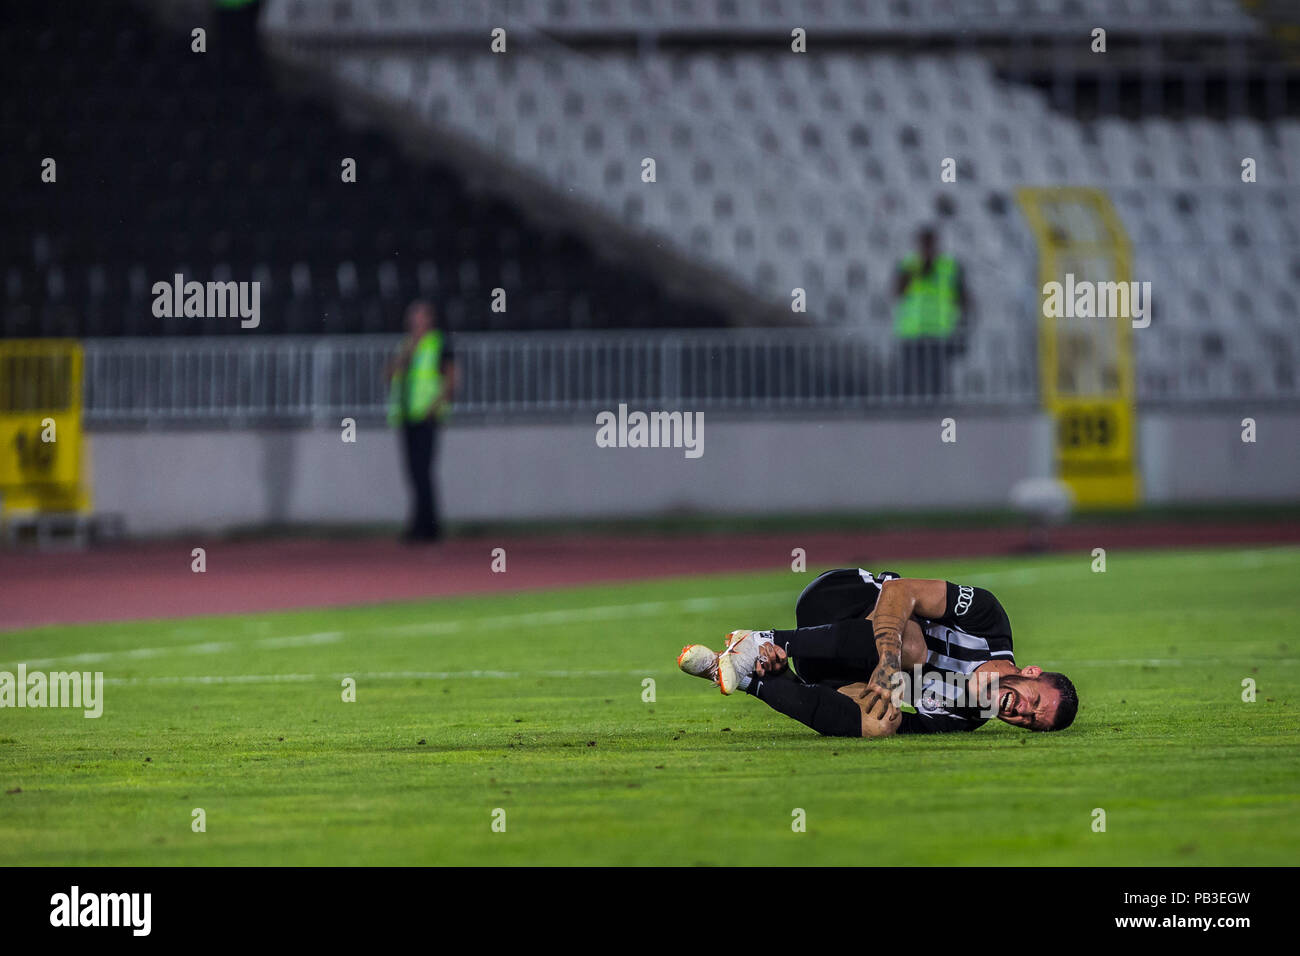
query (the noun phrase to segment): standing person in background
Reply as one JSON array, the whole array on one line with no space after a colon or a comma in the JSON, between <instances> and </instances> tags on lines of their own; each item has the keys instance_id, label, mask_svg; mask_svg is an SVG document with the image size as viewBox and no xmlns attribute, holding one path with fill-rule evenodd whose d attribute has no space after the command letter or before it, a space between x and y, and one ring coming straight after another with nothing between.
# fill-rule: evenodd
<instances>
[{"instance_id":1,"label":"standing person in background","mask_svg":"<svg viewBox=\"0 0 1300 956\"><path fill-rule=\"evenodd\" d=\"M440 428L449 410L455 382L454 356L450 343L437 325L435 310L430 303L418 299L408 306L405 316L407 334L397 355L390 361L387 371L390 389L388 419L391 426L400 428L408 480L412 489L413 511L411 522L404 536L407 541L438 541L442 535L436 500L433 471Z\"/></svg>"},{"instance_id":2,"label":"standing person in background","mask_svg":"<svg viewBox=\"0 0 1300 956\"><path fill-rule=\"evenodd\" d=\"M900 340L901 386L904 395L937 398L947 389L947 365L952 357L964 350L967 331L962 322L968 305L962 270L953 257L937 254L937 237L933 228L924 226L918 234L918 250L901 261L897 272L895 294L898 301L895 314L894 334Z\"/></svg>"}]
</instances>

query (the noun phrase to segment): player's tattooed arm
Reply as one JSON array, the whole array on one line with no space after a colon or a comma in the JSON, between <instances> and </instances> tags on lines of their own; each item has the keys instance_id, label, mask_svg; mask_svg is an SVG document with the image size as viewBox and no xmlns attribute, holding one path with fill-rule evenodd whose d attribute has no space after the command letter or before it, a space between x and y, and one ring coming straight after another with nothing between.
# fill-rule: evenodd
<instances>
[{"instance_id":1,"label":"player's tattooed arm","mask_svg":"<svg viewBox=\"0 0 1300 956\"><path fill-rule=\"evenodd\" d=\"M869 680L871 686L884 694L893 694L895 677L902 669L902 652L903 630L908 620L915 616L932 619L940 617L946 612L947 586L945 581L903 578L884 581L873 615L873 631L879 661Z\"/></svg>"}]
</instances>

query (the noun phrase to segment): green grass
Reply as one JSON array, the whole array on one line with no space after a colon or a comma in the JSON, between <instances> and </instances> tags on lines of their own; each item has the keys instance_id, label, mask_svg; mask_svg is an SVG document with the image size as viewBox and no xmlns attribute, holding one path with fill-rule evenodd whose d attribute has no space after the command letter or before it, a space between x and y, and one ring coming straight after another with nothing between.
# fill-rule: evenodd
<instances>
[{"instance_id":1,"label":"green grass","mask_svg":"<svg viewBox=\"0 0 1300 956\"><path fill-rule=\"evenodd\" d=\"M1300 675L1300 640L1296 626L1300 548L1109 554L1107 574L1091 574L1089 556L905 564L900 571L988 586L1000 596L1014 623L1018 661L1062 669L1075 678L1083 703L1077 725L1063 734L1030 734L995 722L972 734L873 741L823 739L747 696L728 700L673 667L680 645L740 626L792 626L793 600L810 575L779 573L705 577L514 595L225 618L48 628L0 634L0 669L91 669L106 674L105 712L97 721L70 710L0 709L0 864L216 865L237 864L1292 864L1300 851L1300 714L1294 690ZM357 702L342 702L340 680L357 679ZM191 832L193 808L206 810L207 832ZM491 832L492 809L506 810L506 833ZM1256 703L1240 699L1246 676L1259 685ZM807 832L791 832L793 809L806 811ZM1094 807L1107 813L1106 833L1091 830ZM657 681L655 702L641 700L646 676Z\"/></svg>"}]
</instances>

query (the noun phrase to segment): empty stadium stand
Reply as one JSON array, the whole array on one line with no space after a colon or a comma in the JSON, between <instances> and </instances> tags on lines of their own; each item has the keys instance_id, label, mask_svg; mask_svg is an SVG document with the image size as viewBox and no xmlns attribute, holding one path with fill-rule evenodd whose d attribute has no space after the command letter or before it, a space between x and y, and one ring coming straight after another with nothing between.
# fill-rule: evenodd
<instances>
[{"instance_id":1,"label":"empty stadium stand","mask_svg":"<svg viewBox=\"0 0 1300 956\"><path fill-rule=\"evenodd\" d=\"M1114 24L1117 32L1174 34L1251 35L1259 28L1235 0L503 0L282 0L271 5L266 26L320 39L358 41L428 39L432 25L439 36L484 36L484 25L503 26L509 21L530 24L554 36L571 40L650 34L660 39L717 35L732 40L771 36L797 26L821 36L899 36L975 34L1001 39L1011 35L1089 31L1096 26Z\"/></svg>"},{"instance_id":2,"label":"empty stadium stand","mask_svg":"<svg viewBox=\"0 0 1300 956\"><path fill-rule=\"evenodd\" d=\"M1134 279L1152 282L1155 316L1138 341L1140 394L1154 398L1206 394L1295 396L1300 276L1300 103L1286 102L1295 68L1266 63L1279 85L1244 79L1232 91L1281 109L1238 111L1228 119L1137 98L1138 115L1075 106L1071 92L1102 72L1086 50L1090 30L1107 24L1119 58L1166 43L1192 53L1168 68L1192 76L1242 67L1214 59L1225 48L1258 60L1272 33L1231 0L369 0L266 0L258 44L216 28L208 54L191 54L186 32L156 27L133 6L114 0L84 9L78 30L54 29L56 4L19 6L4 37L0 115L7 141L0 335L206 335L237 330L230 320L153 318L151 285L176 273L201 280L252 278L262 285L263 333L360 333L395 329L402 305L417 293L437 299L451 328L470 331L804 324L858 332L889 348L894 265L926 222L966 267L977 331L957 370L959 394L986 393L1010 342L1032 351L1039 303L1035 244L1014 197L1019 186L1093 185L1109 193L1134 244ZM58 186L38 182L41 159L58 158ZM342 157L357 158L359 182L339 182ZM509 54L489 50L490 30L508 29ZM790 52L791 29L807 30L810 53ZM944 158L956 160L957 183L939 180ZM490 310L494 288L508 291L508 311ZM1241 162L1256 160L1257 182L1241 182ZM790 311L793 291L806 291L807 314Z\"/></svg>"},{"instance_id":3,"label":"empty stadium stand","mask_svg":"<svg viewBox=\"0 0 1300 956\"><path fill-rule=\"evenodd\" d=\"M1008 332L1033 341L1038 303L1036 251L1014 198L1017 186L1089 185L1107 190L1135 246L1134 279L1152 282L1155 322L1137 338L1142 394L1160 397L1227 380L1246 395L1294 395L1300 333L1295 320L1300 248L1295 186L1300 182L1300 123L1291 115L1221 121L1202 116L1081 119L1055 107L1047 91L1006 78L996 38L1010 34L1050 34L1053 46L1072 36L1080 51L1070 70L1087 70L1089 30L1103 22L1145 44L1144 29L1191 43L1258 42L1261 28L1230 0L1072 2L1065 0L895 3L692 0L575 3L545 0L453 4L427 0L362 3L271 0L263 26L277 54L332 79L340 99L367 103L398 127L426 129L477 163L504 166L501 189L567 196L574 220L708 269L717 285L744 289L759 303L739 309L739 324L765 309L788 312L793 289L805 289L812 323L869 329L888 342L894 266L923 222L939 223L943 244L964 262L980 328L961 375L986 374ZM931 50L923 43L894 51L889 38L973 34L984 46ZM807 27L816 54L789 50L791 26ZM489 52L489 33L506 27L512 45L505 56ZM940 182L940 161L956 159L958 183ZM1240 164L1248 156L1258 163L1258 182L1243 183ZM655 159L656 182L641 180L645 158Z\"/></svg>"}]
</instances>

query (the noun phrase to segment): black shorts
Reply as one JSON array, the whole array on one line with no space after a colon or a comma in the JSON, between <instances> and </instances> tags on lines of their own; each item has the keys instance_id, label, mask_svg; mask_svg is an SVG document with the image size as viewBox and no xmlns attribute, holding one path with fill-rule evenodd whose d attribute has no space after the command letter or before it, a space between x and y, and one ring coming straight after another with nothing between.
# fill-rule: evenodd
<instances>
[{"instance_id":1,"label":"black shorts","mask_svg":"<svg viewBox=\"0 0 1300 956\"><path fill-rule=\"evenodd\" d=\"M886 580L900 577L896 572L882 572L878 575L871 575L873 581L869 583L858 569L835 569L823 573L806 586L796 602L796 627L803 627L823 625L843 620L864 618L873 609L880 593L879 584Z\"/></svg>"},{"instance_id":2,"label":"black shorts","mask_svg":"<svg viewBox=\"0 0 1300 956\"><path fill-rule=\"evenodd\" d=\"M873 609L880 593L879 583L899 576L893 572L865 576L857 569L836 569L821 574L806 587L796 602L796 623L798 627L817 627L847 620L861 620ZM808 683L816 683L834 687L866 681L875 667L878 658L873 641L868 640L861 649L860 663L855 665L817 661L794 662L798 677Z\"/></svg>"}]
</instances>

